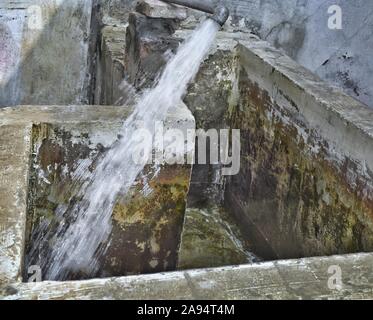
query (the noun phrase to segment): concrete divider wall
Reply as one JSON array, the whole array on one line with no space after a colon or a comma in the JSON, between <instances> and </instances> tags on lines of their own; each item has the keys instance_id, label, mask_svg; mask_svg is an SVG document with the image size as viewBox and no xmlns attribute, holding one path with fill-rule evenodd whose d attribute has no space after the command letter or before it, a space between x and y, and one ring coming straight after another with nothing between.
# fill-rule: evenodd
<instances>
[{"instance_id":1,"label":"concrete divider wall","mask_svg":"<svg viewBox=\"0 0 373 320\"><path fill-rule=\"evenodd\" d=\"M237 104L230 109L231 127L241 128L241 139L242 149L240 174L230 178L226 191L226 205L240 222L246 233L256 244L256 253L267 259L287 258L367 251L373 251L373 185L372 181L373 155L373 112L352 98L331 87L310 72L264 42L252 40L241 42L237 49L240 62L237 71L239 96Z\"/></svg>"}]
</instances>

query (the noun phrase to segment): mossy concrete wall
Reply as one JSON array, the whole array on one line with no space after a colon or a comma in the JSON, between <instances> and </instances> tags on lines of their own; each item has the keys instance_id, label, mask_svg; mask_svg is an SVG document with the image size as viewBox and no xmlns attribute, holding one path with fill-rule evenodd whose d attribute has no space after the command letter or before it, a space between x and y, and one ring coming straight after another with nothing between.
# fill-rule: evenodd
<instances>
[{"instance_id":1,"label":"mossy concrete wall","mask_svg":"<svg viewBox=\"0 0 373 320\"><path fill-rule=\"evenodd\" d=\"M43 269L48 263L50 247L52 243L54 226L60 222L55 216L55 210L58 205L71 205L82 181L74 179L73 175L78 165L83 163L94 166L96 160L117 138L116 134L131 111L129 107L95 106L62 106L58 107L42 106L23 106L12 108L5 108L0 111L0 133L1 138L0 159L0 284L21 281L23 275L26 281L28 265L38 265ZM69 279L85 279L91 277L104 277L174 270L176 266L187 195L191 173L191 165L149 166L139 176L127 198L120 197L112 216L113 229L108 250L100 262L101 267L98 274L88 276L83 270L69 275ZM185 135L187 129L194 129L194 120L189 110L182 104L170 111L164 124L166 128L179 128Z\"/></svg>"},{"instance_id":2,"label":"mossy concrete wall","mask_svg":"<svg viewBox=\"0 0 373 320\"><path fill-rule=\"evenodd\" d=\"M99 272L91 274L82 269L69 272L68 279L81 279L97 277L124 276L124 275L175 270L185 209L186 197L189 187L191 166L162 166L156 167L150 164L143 171L128 195L119 197L112 216L112 230L106 252L99 259ZM79 190L84 181L74 178L74 173L83 163L90 172L98 160L116 139L116 132L120 132L121 122L95 124L82 122L77 130L76 125L61 124L55 125L47 124L33 125L32 157L29 182L26 250L24 272L24 278L28 279L27 270L30 265L40 265L43 275L50 262L56 230L61 222L56 213L57 208L63 206L69 207L79 199ZM66 214L63 219L67 223L74 220L73 216Z\"/></svg>"},{"instance_id":3,"label":"mossy concrete wall","mask_svg":"<svg viewBox=\"0 0 373 320\"><path fill-rule=\"evenodd\" d=\"M236 48L239 61L237 68L238 101L230 106L231 127L241 129L241 172L229 178L225 192L226 206L241 223L242 230L258 244L255 252L268 259L338 254L373 250L373 126L373 112L352 98L331 87L278 51L269 47L263 42L254 40L249 43L242 43Z\"/></svg>"}]
</instances>

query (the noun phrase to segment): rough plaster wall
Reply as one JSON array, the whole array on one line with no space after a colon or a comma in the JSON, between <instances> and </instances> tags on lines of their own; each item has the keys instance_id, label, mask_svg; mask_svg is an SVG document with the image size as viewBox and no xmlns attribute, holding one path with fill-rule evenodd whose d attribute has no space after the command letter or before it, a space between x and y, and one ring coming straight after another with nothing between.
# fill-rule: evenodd
<instances>
[{"instance_id":1,"label":"rough plaster wall","mask_svg":"<svg viewBox=\"0 0 373 320\"><path fill-rule=\"evenodd\" d=\"M325 80L344 89L344 91L373 108L373 64L372 60L373 42L373 1L361 0L283 0L279 1L273 0L220 0L230 7L233 18L233 23L243 28L248 28L261 37L277 47L282 49L289 55L305 67L316 73ZM327 10L333 4L341 5L343 15L343 30L330 30L327 26L329 16Z\"/></svg>"},{"instance_id":2,"label":"rough plaster wall","mask_svg":"<svg viewBox=\"0 0 373 320\"><path fill-rule=\"evenodd\" d=\"M92 0L24 0L12 1L0 0L0 56L0 106L22 104L58 104L85 103L87 99L87 64L92 2ZM30 6L39 6L41 16L41 23L35 22L35 11L30 10Z\"/></svg>"}]
</instances>

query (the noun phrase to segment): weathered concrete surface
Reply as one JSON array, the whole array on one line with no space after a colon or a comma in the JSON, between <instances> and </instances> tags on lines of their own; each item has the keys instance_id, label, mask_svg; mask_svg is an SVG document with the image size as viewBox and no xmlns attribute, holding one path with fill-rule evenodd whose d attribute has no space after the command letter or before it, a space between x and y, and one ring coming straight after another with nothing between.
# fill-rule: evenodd
<instances>
[{"instance_id":1,"label":"weathered concrete surface","mask_svg":"<svg viewBox=\"0 0 373 320\"><path fill-rule=\"evenodd\" d=\"M134 93L125 80L126 74L124 63L125 63L125 55L126 49L125 42L127 26L119 25L105 25L100 32L101 36L100 45L97 56L96 69L95 89L94 100L95 104L104 105L122 105L127 104L128 100L133 98Z\"/></svg>"},{"instance_id":2,"label":"weathered concrete surface","mask_svg":"<svg viewBox=\"0 0 373 320\"><path fill-rule=\"evenodd\" d=\"M224 124L233 119L233 124L242 125L245 141L245 156L244 175L249 171L262 173L262 183L249 185L250 179L240 177L236 186L228 184L244 201L234 201L235 212L245 228L253 224L242 219L248 212L264 225L258 226L273 238L259 239L258 250L270 250L268 257L291 256L300 253L318 254L322 252L333 253L335 249L345 252L362 248L370 248L371 224L365 207L366 199L371 199L372 129L372 113L355 101L328 87L317 78L262 42L246 39L240 34L229 35L229 41L222 32L217 45L227 51L208 67L208 61L214 61L214 48L205 65L204 73L191 88L188 100L192 95L198 101L199 94L211 88L211 81L203 80L210 75L217 79L219 85L224 84L221 95L215 91L216 100L203 100L191 106L201 114L200 123L205 125L215 122L205 117L204 108L215 107L220 116L210 118L221 124L221 116L225 117ZM312 282L302 283L307 278L307 273L294 274L292 268L293 262L270 263L263 265L281 266L281 275L285 277L289 269L296 278L291 280L290 290L287 285L285 295L290 291L289 297L342 297L351 298L371 296L370 268L372 261L355 255L345 257L301 260L323 264L323 274L325 278L326 264L344 261L348 264L355 264L355 270L346 269L348 273L353 275L348 281L348 290L334 295L327 288L325 284L312 286ZM78 107L59 108L59 113L51 112L49 108L25 110L3 110L9 118L0 118L1 125L30 123L21 118L27 114L38 122L44 119L56 119L66 117L66 121L78 124L88 118L100 122L102 118L123 117L123 109L114 110L109 107L90 107L86 113ZM182 294L177 294L168 288L174 287L168 282L163 288L175 297L185 296L200 297L200 292L190 282L190 277L177 274L176 279L182 278L181 283L172 282ZM289 247L290 254L273 245L279 226L286 229L281 231L296 239ZM276 284L262 289L262 297L284 297L276 293L282 278L270 271L264 271ZM100 292L96 297L118 297L106 288L108 282L117 287L117 279L105 280L93 280L87 283L96 285L105 283L104 293ZM258 288L237 288L237 296L246 297L257 294ZM135 292L133 296L152 297L154 282L140 292ZM274 199L282 201L286 206L277 210L267 210ZM248 198L259 213L240 206ZM69 288L70 284L47 283L45 291L54 286ZM330 184L321 183L315 184L316 177L328 177ZM216 198L207 195L199 204L198 208ZM274 185L280 192L279 199L273 197L271 192ZM281 184L273 184L273 176L282 176ZM247 127L252 128L252 143L247 139ZM253 203L249 190L259 197L258 203ZM238 42L242 44L236 54L232 49ZM268 149L273 138L278 148ZM213 180L217 186L223 185L212 173ZM274 229L267 232L264 227L267 222ZM265 170L268 163L273 164L275 170ZM128 287L128 280L134 278L118 279ZM120 295L128 292L119 285ZM330 167L319 164L324 161L331 163ZM231 274L225 274L228 280L229 284L232 280ZM350 287L350 282L359 283L355 288ZM9 293L15 290L9 287L3 291ZM210 281L202 283L201 287L209 286ZM156 291L161 298L167 293ZM299 234L299 225L306 226ZM214 287L214 294L222 291ZM260 214L262 209L271 214ZM257 157L254 166L251 157ZM289 239L280 239L287 245ZM141 280L150 278L136 278L144 286ZM205 83L198 88L198 81ZM300 261L301 269L307 269ZM56 297L61 297L61 293L56 292ZM228 189L227 195L234 195ZM317 202L312 196L317 194ZM241 287L244 281L239 278ZM72 284L81 286L81 282ZM313 170L316 165L320 170ZM186 281L188 286L183 290ZM312 292L305 290L310 287ZM299 217L298 212L304 213ZM79 294L74 292L72 297Z\"/></svg>"},{"instance_id":3,"label":"weathered concrete surface","mask_svg":"<svg viewBox=\"0 0 373 320\"><path fill-rule=\"evenodd\" d=\"M9 107L1 109L0 125L14 124L47 123L58 123L62 121L66 123L98 122L103 121L103 122L118 121L124 121L130 114L132 110L131 108L125 106L119 107L92 105L92 106L71 105L67 106L43 106L23 105L25 106Z\"/></svg>"},{"instance_id":4,"label":"weathered concrete surface","mask_svg":"<svg viewBox=\"0 0 373 320\"><path fill-rule=\"evenodd\" d=\"M156 18L175 19L183 20L187 18L187 12L186 8L181 6L170 4L157 0L142 0L137 3L136 7L136 11L148 17L152 18Z\"/></svg>"},{"instance_id":5,"label":"weathered concrete surface","mask_svg":"<svg viewBox=\"0 0 373 320\"><path fill-rule=\"evenodd\" d=\"M291 299L373 299L373 254L354 254L356 255L339 256L290 260L212 269L195 270L139 276L58 283L54 282L13 284L3 287L1 291L4 299L80 299L84 300L97 299L214 299L246 300ZM333 287L329 288L328 284L331 275L328 271L331 266L340 266L342 273L342 287L340 291Z\"/></svg>"},{"instance_id":6,"label":"weathered concrete surface","mask_svg":"<svg viewBox=\"0 0 373 320\"><path fill-rule=\"evenodd\" d=\"M221 166L194 165L191 186L188 196L188 207L184 224L183 239L180 251L179 268L210 267L242 263L253 260L242 243L246 241L239 235L235 235L229 228L234 229L233 221L228 222L221 217L218 210L209 210L212 206L222 204L223 186L223 180L219 174ZM172 34L174 28L168 29L176 24L174 20L166 19L162 24L160 19L149 18L134 12L130 17L128 29L127 44L124 44L118 27L105 26L102 31L102 42L107 44L102 51L102 56L109 67L100 68L102 62L99 62L100 76L103 87L97 86L104 92L110 92L119 87L128 88L129 84L118 77L112 78L113 61L121 59L124 54L123 46L128 51L126 59L131 76L129 81L139 88L152 86L155 78L165 64L165 52L175 49L179 42L188 37L191 31L187 30L179 30ZM250 36L240 33L233 34L221 33L209 56L203 64L196 79L189 88L187 96L185 100L198 122L198 127L206 129L227 127L225 116L232 91L232 83L235 78L235 66L237 62L234 52L234 48L237 44L237 40ZM121 94L124 99L131 98L134 92L125 93ZM156 33L152 30L162 28L162 32ZM121 50L110 50L113 45ZM216 84L211 87L212 78ZM198 232L199 228L205 232Z\"/></svg>"},{"instance_id":7,"label":"weathered concrete surface","mask_svg":"<svg viewBox=\"0 0 373 320\"><path fill-rule=\"evenodd\" d=\"M191 165L158 166L150 165L143 170L128 195L118 197L117 204L113 211L112 222L113 227L106 252L99 260L100 267L97 274L86 274L83 269L70 274L68 279L80 279L118 276L175 270L184 216L187 194L189 187L191 171ZM86 123L67 125L61 123L57 125L42 124L34 127L32 152L33 158L30 175L30 186L28 208L28 238L26 246L25 270L31 265L40 265L43 272L50 262L50 255L55 235L53 231L60 222L55 215L57 206L74 204L79 187L84 181L77 182L73 177L76 169L80 163L88 161L87 167L94 166L97 158L101 157L116 139L121 127L122 122L111 122L109 123ZM165 131L169 128L188 129L194 129L194 120L189 110L184 106L169 113L165 126ZM66 216L66 222L74 218ZM27 271L24 276L27 280Z\"/></svg>"},{"instance_id":8,"label":"weathered concrete surface","mask_svg":"<svg viewBox=\"0 0 373 320\"><path fill-rule=\"evenodd\" d=\"M66 104L75 103L79 104L86 103L88 98L87 88L88 84L88 53L92 4L92 0L67 0L63 1L53 0L23 0L21 1L1 1L0 6L0 40L1 46L10 49L11 55L6 54L3 58L0 53L0 107L21 104ZM4 63L7 67L1 67Z\"/></svg>"},{"instance_id":9,"label":"weathered concrete surface","mask_svg":"<svg viewBox=\"0 0 373 320\"><path fill-rule=\"evenodd\" d=\"M229 215L221 214L225 210L210 209L224 206L224 178L221 174L221 165L200 165L196 164L193 168L190 190L188 196L186 216L182 238L179 264L180 268L212 267L220 265L234 264L254 261L255 257L250 253L253 244L235 228L240 221L231 219ZM248 34L219 32L217 39L207 58L202 65L194 81L190 86L184 100L194 115L198 128L206 130L213 128L218 129L224 129L229 128L228 117L229 106L234 99L235 94L236 66L238 62L235 52L239 39L250 39ZM176 36L182 38L187 37L188 31L177 31Z\"/></svg>"},{"instance_id":10,"label":"weathered concrete surface","mask_svg":"<svg viewBox=\"0 0 373 320\"><path fill-rule=\"evenodd\" d=\"M40 236L38 226L53 223L54 211L57 205L67 203L77 190L73 188L74 182L71 175L81 161L86 160L93 164L98 155L106 150L117 137L116 135L123 121L129 114L131 109L123 107L85 106L38 107L32 106L5 108L0 111L1 148L0 193L1 225L0 267L1 283L19 281L24 257L24 245L28 249L34 245L38 254L26 258L26 266L32 264L44 266L48 258L48 237ZM113 224L112 243L102 261L99 277L175 270L178 250L184 216L186 197L188 190L192 166L164 166L157 168L149 167L139 176L136 186L132 189L129 201L119 200L113 214ZM184 131L195 128L194 120L189 110L182 104L170 111L164 128L178 128ZM83 273L71 277L86 278ZM24 228L27 220L27 234Z\"/></svg>"},{"instance_id":11,"label":"weathered concrete surface","mask_svg":"<svg viewBox=\"0 0 373 320\"><path fill-rule=\"evenodd\" d=\"M2 49L0 53L0 106L5 103L5 98L10 103L14 103L19 93L19 74L18 70L21 59L21 50L23 31L23 26L25 22L25 16L20 14L20 11L14 8L13 10L5 9L0 3L0 44ZM3 90L7 86L8 93Z\"/></svg>"},{"instance_id":12,"label":"weathered concrete surface","mask_svg":"<svg viewBox=\"0 0 373 320\"><path fill-rule=\"evenodd\" d=\"M77 107L73 106L49 107L22 106L24 107L4 108L0 110L0 169L0 267L0 284L16 281L21 281L25 236L29 171L32 135L32 124L41 122L56 123L62 120L66 123L73 123L77 124L86 121L108 121L126 116L126 109L122 108L96 107Z\"/></svg>"},{"instance_id":13,"label":"weathered concrete surface","mask_svg":"<svg viewBox=\"0 0 373 320\"><path fill-rule=\"evenodd\" d=\"M113 25L113 21L117 24L122 24L126 25L128 22L128 16L130 12L134 11L137 1L138 0L95 0L100 7L99 14L101 16L100 20L102 21L104 25Z\"/></svg>"},{"instance_id":14,"label":"weathered concrete surface","mask_svg":"<svg viewBox=\"0 0 373 320\"><path fill-rule=\"evenodd\" d=\"M88 44L87 37L91 30L95 34L94 26L90 26L92 5L100 5L100 14L104 23L127 24L128 14L135 8L136 0L71 0L60 2L56 0L24 0L15 2L1 2L0 7L0 42L5 49L0 57L0 105L33 104L48 104L87 103L90 92L88 88L94 73L88 66ZM329 82L338 86L367 105L371 105L373 95L372 70L371 62L373 10L372 3L366 1L332 0L301 1L289 0L282 1L236 0L220 0L230 8L232 18L226 29L253 32L285 52L300 63ZM343 14L343 30L329 30L326 25L329 17L327 13L328 7L337 3L341 6ZM36 11L26 12L31 5L41 5L43 27L42 31L32 27ZM189 17L183 26L193 28L201 14L194 10L188 10ZM164 11L161 16L168 15L170 11ZM75 23L68 24L73 18Z\"/></svg>"},{"instance_id":15,"label":"weathered concrete surface","mask_svg":"<svg viewBox=\"0 0 373 320\"><path fill-rule=\"evenodd\" d=\"M240 222L247 235L255 238L255 243L263 243L263 250L257 254L268 259L337 254L373 250L373 189L372 178L373 158L373 111L352 98L325 84L317 77L262 41L241 42L238 48L240 63L238 67L238 80L239 98L236 104L230 106L232 128L241 128L241 174L229 178L225 194L226 205Z\"/></svg>"},{"instance_id":16,"label":"weathered concrete surface","mask_svg":"<svg viewBox=\"0 0 373 320\"><path fill-rule=\"evenodd\" d=\"M8 124L0 126L0 229L0 284L15 281L20 281L21 273L21 267L23 252L23 245L25 229L27 198L28 179L29 167L29 158L31 138L31 124Z\"/></svg>"},{"instance_id":17,"label":"weathered concrete surface","mask_svg":"<svg viewBox=\"0 0 373 320\"><path fill-rule=\"evenodd\" d=\"M236 224L229 216L222 207L215 206L207 208L187 208L185 214L178 259L178 270L192 269L197 268L205 268L252 263L258 259L250 252L250 244L245 241Z\"/></svg>"},{"instance_id":18,"label":"weathered concrete surface","mask_svg":"<svg viewBox=\"0 0 373 320\"><path fill-rule=\"evenodd\" d=\"M206 60L184 100L193 113L199 128L221 128L228 125L241 129L243 141L243 152L240 175L232 178L233 183L228 183L225 200L227 208L233 208L233 214L243 227L243 233L251 239L257 254L267 259L368 251L372 250L372 156L372 112L360 103L326 84L280 52L272 49L265 43L245 34L220 32L215 46ZM219 168L195 165L188 201L188 208L200 208L223 200L221 196L224 184L216 173ZM174 37L185 38L189 31L177 31ZM238 43L242 44L236 54L233 49ZM214 78L214 86L210 85Z\"/></svg>"}]
</instances>

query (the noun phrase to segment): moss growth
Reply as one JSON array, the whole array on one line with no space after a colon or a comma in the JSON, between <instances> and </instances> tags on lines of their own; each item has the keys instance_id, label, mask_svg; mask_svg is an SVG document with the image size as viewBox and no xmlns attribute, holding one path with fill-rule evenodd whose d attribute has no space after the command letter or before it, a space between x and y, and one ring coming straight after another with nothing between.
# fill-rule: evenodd
<instances>
[{"instance_id":1,"label":"moss growth","mask_svg":"<svg viewBox=\"0 0 373 320\"><path fill-rule=\"evenodd\" d=\"M115 207L113 213L113 217L116 222L123 227L136 223L144 224L148 222L153 212L162 210L166 216L169 215L178 215L183 214L185 206L185 201L189 183L189 171L184 169L185 170L179 170L177 175L167 178L162 177L153 179L149 185L152 190L151 194L145 197L141 192L143 185L138 186L130 191L130 195L125 198L120 200Z\"/></svg>"},{"instance_id":2,"label":"moss growth","mask_svg":"<svg viewBox=\"0 0 373 320\"><path fill-rule=\"evenodd\" d=\"M186 269L212 267L240 264L252 262L257 258L250 253L250 248L249 243L238 240L243 238L235 224L223 208L215 206L202 209L192 208L187 208L179 256L178 269Z\"/></svg>"}]
</instances>

